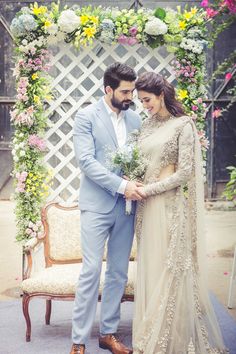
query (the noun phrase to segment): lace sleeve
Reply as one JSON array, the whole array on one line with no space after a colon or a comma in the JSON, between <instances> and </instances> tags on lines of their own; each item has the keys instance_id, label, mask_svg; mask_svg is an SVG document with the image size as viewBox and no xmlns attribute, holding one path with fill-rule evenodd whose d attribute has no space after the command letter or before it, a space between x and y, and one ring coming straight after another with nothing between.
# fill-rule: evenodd
<instances>
[{"instance_id":1,"label":"lace sleeve","mask_svg":"<svg viewBox=\"0 0 236 354\"><path fill-rule=\"evenodd\" d=\"M193 153L194 141L193 130L191 124L187 123L184 127L179 137L178 146L178 164L176 172L170 176L160 181L154 182L156 183L147 184L144 188L145 193L149 196L159 194L185 184L188 180L191 174L193 167Z\"/></svg>"}]
</instances>

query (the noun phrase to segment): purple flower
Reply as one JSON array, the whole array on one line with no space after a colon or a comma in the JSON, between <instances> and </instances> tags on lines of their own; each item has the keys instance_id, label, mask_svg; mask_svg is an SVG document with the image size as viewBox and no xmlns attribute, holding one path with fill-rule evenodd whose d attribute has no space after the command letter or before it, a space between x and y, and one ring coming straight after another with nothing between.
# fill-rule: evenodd
<instances>
[{"instance_id":1,"label":"purple flower","mask_svg":"<svg viewBox=\"0 0 236 354\"><path fill-rule=\"evenodd\" d=\"M134 45L139 41L135 38L133 37L129 37L131 38L128 38L128 42L127 42L130 46Z\"/></svg>"},{"instance_id":2,"label":"purple flower","mask_svg":"<svg viewBox=\"0 0 236 354\"><path fill-rule=\"evenodd\" d=\"M129 33L133 36L137 36L136 35L138 31L137 28L134 26L129 29Z\"/></svg>"},{"instance_id":3,"label":"purple flower","mask_svg":"<svg viewBox=\"0 0 236 354\"><path fill-rule=\"evenodd\" d=\"M118 37L118 42L122 44L127 44L128 37L123 34Z\"/></svg>"}]
</instances>

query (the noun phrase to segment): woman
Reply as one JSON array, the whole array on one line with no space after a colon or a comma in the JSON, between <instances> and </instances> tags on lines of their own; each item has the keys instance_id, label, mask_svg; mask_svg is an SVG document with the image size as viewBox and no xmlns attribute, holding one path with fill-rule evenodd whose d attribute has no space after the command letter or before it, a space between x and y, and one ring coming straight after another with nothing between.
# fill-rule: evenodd
<instances>
[{"instance_id":1,"label":"woman","mask_svg":"<svg viewBox=\"0 0 236 354\"><path fill-rule=\"evenodd\" d=\"M139 144L142 151L149 161L142 192L146 193L147 198L138 205L136 230L138 241L138 263L135 308L135 313L133 327L133 345L135 354L185 354L226 353L217 321L208 296L207 285L205 277L204 231L203 227L204 207L201 151L197 133L194 123L189 117L185 115L181 104L176 100L174 87L158 74L148 72L141 75L136 82L136 88L143 107L149 111L150 117L145 120L141 133Z\"/></svg>"}]
</instances>

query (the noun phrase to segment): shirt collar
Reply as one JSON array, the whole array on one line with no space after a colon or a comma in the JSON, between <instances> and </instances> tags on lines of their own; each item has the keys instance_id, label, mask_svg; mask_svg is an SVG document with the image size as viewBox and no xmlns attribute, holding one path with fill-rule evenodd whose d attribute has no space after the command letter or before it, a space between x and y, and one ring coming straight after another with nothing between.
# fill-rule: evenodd
<instances>
[{"instance_id":1,"label":"shirt collar","mask_svg":"<svg viewBox=\"0 0 236 354\"><path fill-rule=\"evenodd\" d=\"M106 104L105 97L103 97L103 101L108 114L113 117L115 116L118 118L124 118L124 111L120 111L119 115L118 113L118 117L117 117L117 113L113 111L107 103Z\"/></svg>"}]
</instances>

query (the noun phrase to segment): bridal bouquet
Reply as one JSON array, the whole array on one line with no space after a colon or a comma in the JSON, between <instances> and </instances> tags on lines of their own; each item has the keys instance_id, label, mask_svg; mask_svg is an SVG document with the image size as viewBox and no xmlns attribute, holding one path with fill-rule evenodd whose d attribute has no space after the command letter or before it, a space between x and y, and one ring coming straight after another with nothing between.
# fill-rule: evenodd
<instances>
[{"instance_id":1,"label":"bridal bouquet","mask_svg":"<svg viewBox=\"0 0 236 354\"><path fill-rule=\"evenodd\" d=\"M125 176L130 180L137 180L142 181L144 176L147 164L147 160L141 152L137 144L137 136L138 132L134 131L130 136L127 142L127 144L119 148L115 151L109 153L109 166L112 168L118 168L122 173ZM130 215L132 208L132 201L127 199L126 199L126 214Z\"/></svg>"}]
</instances>

